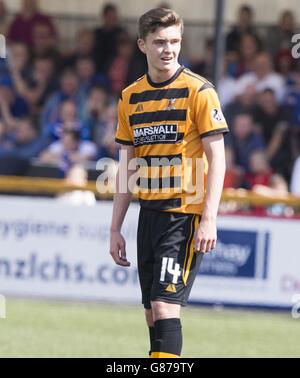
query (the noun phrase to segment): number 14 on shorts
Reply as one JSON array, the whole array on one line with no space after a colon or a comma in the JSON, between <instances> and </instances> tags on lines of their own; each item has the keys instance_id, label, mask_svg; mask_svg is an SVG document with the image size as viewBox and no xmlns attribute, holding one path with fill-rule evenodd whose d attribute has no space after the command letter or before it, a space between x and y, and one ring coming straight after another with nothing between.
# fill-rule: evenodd
<instances>
[{"instance_id":1,"label":"number 14 on shorts","mask_svg":"<svg viewBox=\"0 0 300 378\"><path fill-rule=\"evenodd\" d=\"M173 284L177 284L178 282L178 278L180 277L181 273L180 269L180 265L177 263L174 264L174 258L163 257L162 262L161 273L160 280L161 282L165 282L166 271L167 272L173 276L172 282Z\"/></svg>"}]
</instances>

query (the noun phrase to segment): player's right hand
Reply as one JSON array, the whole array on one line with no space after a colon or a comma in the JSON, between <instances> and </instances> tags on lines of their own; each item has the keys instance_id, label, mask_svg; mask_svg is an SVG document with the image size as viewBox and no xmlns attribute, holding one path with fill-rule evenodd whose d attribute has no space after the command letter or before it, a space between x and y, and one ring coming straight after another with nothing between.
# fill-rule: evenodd
<instances>
[{"instance_id":1,"label":"player's right hand","mask_svg":"<svg viewBox=\"0 0 300 378\"><path fill-rule=\"evenodd\" d=\"M121 266L128 267L131 265L129 261L127 261L126 254L126 244L125 240L119 231L111 231L110 236L110 253L116 264Z\"/></svg>"}]
</instances>

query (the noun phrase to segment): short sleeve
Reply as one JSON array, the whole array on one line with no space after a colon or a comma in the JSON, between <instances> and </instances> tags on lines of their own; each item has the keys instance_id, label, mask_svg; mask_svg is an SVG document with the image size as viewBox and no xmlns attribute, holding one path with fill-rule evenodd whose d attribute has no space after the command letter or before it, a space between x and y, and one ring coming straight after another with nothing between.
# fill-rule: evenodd
<instances>
[{"instance_id":1,"label":"short sleeve","mask_svg":"<svg viewBox=\"0 0 300 378\"><path fill-rule=\"evenodd\" d=\"M118 123L116 135L115 140L118 143L126 145L133 145L133 140L132 131L130 127L126 118L124 106L123 101L124 100L120 99L118 105Z\"/></svg>"},{"instance_id":2,"label":"short sleeve","mask_svg":"<svg viewBox=\"0 0 300 378\"><path fill-rule=\"evenodd\" d=\"M205 89L201 89L197 92L195 96L194 107L193 111L195 124L199 132L201 138L221 133L224 134L230 131L229 129L221 109L221 106L217 94L213 88L207 88Z\"/></svg>"}]
</instances>

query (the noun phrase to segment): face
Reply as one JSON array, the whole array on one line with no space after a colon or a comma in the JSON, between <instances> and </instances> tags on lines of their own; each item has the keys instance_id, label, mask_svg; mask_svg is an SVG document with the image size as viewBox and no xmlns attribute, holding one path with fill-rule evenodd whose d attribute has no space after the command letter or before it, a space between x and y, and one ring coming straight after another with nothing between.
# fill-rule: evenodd
<instances>
[{"instance_id":1,"label":"face","mask_svg":"<svg viewBox=\"0 0 300 378\"><path fill-rule=\"evenodd\" d=\"M240 10L239 15L239 21L240 25L247 27L251 24L252 20L252 15L250 11L250 14L248 10Z\"/></svg>"},{"instance_id":2,"label":"face","mask_svg":"<svg viewBox=\"0 0 300 378\"><path fill-rule=\"evenodd\" d=\"M51 29L46 25L42 24L38 24L34 27L33 32L33 38L34 48L36 52L41 54L46 53L48 49L55 48L55 39L53 35L52 34Z\"/></svg>"},{"instance_id":3,"label":"face","mask_svg":"<svg viewBox=\"0 0 300 378\"><path fill-rule=\"evenodd\" d=\"M22 8L29 11L35 11L37 8L37 1L35 0L23 0Z\"/></svg>"},{"instance_id":4,"label":"face","mask_svg":"<svg viewBox=\"0 0 300 378\"><path fill-rule=\"evenodd\" d=\"M77 62L76 70L79 77L83 80L87 80L89 79L95 74L96 70L94 62L90 59L82 59Z\"/></svg>"},{"instance_id":5,"label":"face","mask_svg":"<svg viewBox=\"0 0 300 378\"><path fill-rule=\"evenodd\" d=\"M154 32L148 34L144 40L139 39L138 44L142 52L146 54L149 68L149 71L154 70L160 72L168 72L172 71L177 68L178 62L178 57L180 52L181 46L181 29L179 25L175 25L164 28L160 27Z\"/></svg>"},{"instance_id":6,"label":"face","mask_svg":"<svg viewBox=\"0 0 300 378\"><path fill-rule=\"evenodd\" d=\"M76 120L77 114L76 106L73 102L69 101L67 101L62 105L61 109L61 113L60 115L62 120L66 122L68 121L72 121Z\"/></svg>"},{"instance_id":7,"label":"face","mask_svg":"<svg viewBox=\"0 0 300 378\"><path fill-rule=\"evenodd\" d=\"M116 9L111 9L106 12L105 12L103 16L105 24L109 26L115 26L118 22L118 13Z\"/></svg>"},{"instance_id":8,"label":"face","mask_svg":"<svg viewBox=\"0 0 300 378\"><path fill-rule=\"evenodd\" d=\"M240 102L244 105L249 106L253 105L255 103L257 94L256 89L257 88L253 85L248 85L245 89L244 91L239 97Z\"/></svg>"},{"instance_id":9,"label":"face","mask_svg":"<svg viewBox=\"0 0 300 378\"><path fill-rule=\"evenodd\" d=\"M250 169L252 173L258 173L266 171L269 168L268 165L267 161L263 152L258 151L251 154L249 162L250 165Z\"/></svg>"},{"instance_id":10,"label":"face","mask_svg":"<svg viewBox=\"0 0 300 378\"><path fill-rule=\"evenodd\" d=\"M265 54L261 54L257 56L255 60L255 71L258 77L262 77L268 74L272 71L272 63L270 58L269 55Z\"/></svg>"},{"instance_id":11,"label":"face","mask_svg":"<svg viewBox=\"0 0 300 378\"><path fill-rule=\"evenodd\" d=\"M292 31L294 28L294 24L295 22L294 17L292 13L287 11L282 16L280 21L281 27L283 30Z\"/></svg>"},{"instance_id":12,"label":"face","mask_svg":"<svg viewBox=\"0 0 300 378\"><path fill-rule=\"evenodd\" d=\"M0 17L4 17L6 13L6 10L4 2L0 0Z\"/></svg>"},{"instance_id":13,"label":"face","mask_svg":"<svg viewBox=\"0 0 300 378\"><path fill-rule=\"evenodd\" d=\"M258 99L258 102L262 109L266 112L271 112L277 108L277 102L274 93L268 92L264 92L266 93L261 93Z\"/></svg>"},{"instance_id":14,"label":"face","mask_svg":"<svg viewBox=\"0 0 300 378\"><path fill-rule=\"evenodd\" d=\"M65 151L67 152L71 152L76 151L79 145L79 142L69 133L64 133L63 132L61 141Z\"/></svg>"},{"instance_id":15,"label":"face","mask_svg":"<svg viewBox=\"0 0 300 378\"><path fill-rule=\"evenodd\" d=\"M94 33L86 30L83 30L78 33L76 40L76 50L83 55L90 55L93 50L95 46L95 37Z\"/></svg>"},{"instance_id":16,"label":"face","mask_svg":"<svg viewBox=\"0 0 300 378\"><path fill-rule=\"evenodd\" d=\"M68 74L64 74L61 80L61 88L64 93L71 96L75 94L78 88L78 81L77 76L72 73L66 73Z\"/></svg>"},{"instance_id":17,"label":"face","mask_svg":"<svg viewBox=\"0 0 300 378\"><path fill-rule=\"evenodd\" d=\"M36 133L34 129L28 120L23 120L18 122L16 130L16 138L19 143L25 143L29 141L33 140L36 135Z\"/></svg>"},{"instance_id":18,"label":"face","mask_svg":"<svg viewBox=\"0 0 300 378\"><path fill-rule=\"evenodd\" d=\"M243 114L236 116L233 126L234 130L234 133L237 138L241 140L245 139L250 135L253 130L253 126L252 119L247 115L241 115Z\"/></svg>"},{"instance_id":19,"label":"face","mask_svg":"<svg viewBox=\"0 0 300 378\"><path fill-rule=\"evenodd\" d=\"M41 60L36 60L34 63L34 76L37 81L41 82L42 80L47 81L51 78L54 72L54 63L49 59L39 59Z\"/></svg>"},{"instance_id":20,"label":"face","mask_svg":"<svg viewBox=\"0 0 300 378\"><path fill-rule=\"evenodd\" d=\"M247 34L243 36L240 43L240 50L243 57L247 59L247 58L251 59L250 58L254 57L258 50L258 47L256 43L255 38L250 35L247 35Z\"/></svg>"},{"instance_id":21,"label":"face","mask_svg":"<svg viewBox=\"0 0 300 378\"><path fill-rule=\"evenodd\" d=\"M21 69L25 67L29 60L29 52L27 46L20 43L15 43L17 44L12 45L11 50L11 56L13 63L13 64L16 68L21 70Z\"/></svg>"}]
</instances>

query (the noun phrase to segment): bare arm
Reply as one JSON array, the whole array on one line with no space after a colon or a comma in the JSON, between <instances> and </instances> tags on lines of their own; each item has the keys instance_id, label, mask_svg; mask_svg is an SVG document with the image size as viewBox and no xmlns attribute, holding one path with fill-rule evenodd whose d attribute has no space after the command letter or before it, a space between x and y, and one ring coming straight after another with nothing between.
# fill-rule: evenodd
<instances>
[{"instance_id":1,"label":"bare arm","mask_svg":"<svg viewBox=\"0 0 300 378\"><path fill-rule=\"evenodd\" d=\"M128 165L125 160L121 157L119 165L119 168L116 179L116 192L114 196L113 211L111 226L110 231L110 253L117 265L126 266L130 266L130 264L126 258L126 244L124 239L121 233L121 228L132 197L132 193L128 188L128 181L131 176L137 171L128 170ZM134 152L134 147L130 146L122 146L122 152L127 152L127 162L128 162L135 157ZM120 172L127 172L127 182L122 184L122 190L126 184L126 190L122 191L120 187Z\"/></svg>"},{"instance_id":2,"label":"bare arm","mask_svg":"<svg viewBox=\"0 0 300 378\"><path fill-rule=\"evenodd\" d=\"M16 70L12 70L12 74L16 88L17 92L23 97L25 98L27 102L31 105L36 105L46 87L46 82L44 81L39 80L36 87L34 88L30 88L22 77L20 71Z\"/></svg>"},{"instance_id":3,"label":"bare arm","mask_svg":"<svg viewBox=\"0 0 300 378\"><path fill-rule=\"evenodd\" d=\"M195 250L205 253L210 251L215 248L217 239L216 222L219 204L222 192L226 166L225 165L225 161L224 142L222 133L217 135L208 137L202 139L204 149L208 162L208 174L207 178L205 203L200 223L195 233L194 242Z\"/></svg>"},{"instance_id":4,"label":"bare arm","mask_svg":"<svg viewBox=\"0 0 300 378\"><path fill-rule=\"evenodd\" d=\"M280 148L280 147L285 136L285 132L286 132L288 128L288 124L286 122L282 122L277 125L277 126L274 131L270 141L267 147L266 152L268 159L271 160L276 154Z\"/></svg>"}]
</instances>

